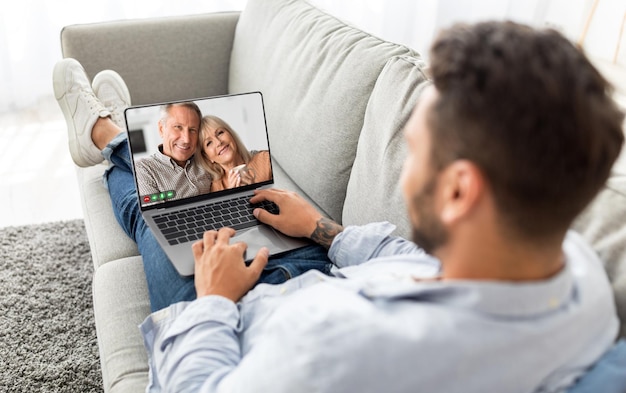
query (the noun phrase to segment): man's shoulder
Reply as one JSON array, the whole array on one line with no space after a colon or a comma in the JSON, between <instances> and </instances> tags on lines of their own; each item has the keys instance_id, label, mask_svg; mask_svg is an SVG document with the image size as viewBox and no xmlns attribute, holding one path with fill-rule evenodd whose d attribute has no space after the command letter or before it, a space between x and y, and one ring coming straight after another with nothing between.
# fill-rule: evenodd
<instances>
[{"instance_id":1,"label":"man's shoulder","mask_svg":"<svg viewBox=\"0 0 626 393\"><path fill-rule=\"evenodd\" d=\"M135 161L135 166L136 170L140 171L151 172L155 168L163 166L163 163L154 155L141 158Z\"/></svg>"},{"instance_id":2,"label":"man's shoulder","mask_svg":"<svg viewBox=\"0 0 626 393\"><path fill-rule=\"evenodd\" d=\"M606 277L606 273L599 255L585 239L582 235L577 232L570 230L567 233L563 242L563 250L567 263L570 264L575 273L582 273L591 271Z\"/></svg>"},{"instance_id":3,"label":"man's shoulder","mask_svg":"<svg viewBox=\"0 0 626 393\"><path fill-rule=\"evenodd\" d=\"M615 301L610 281L603 263L600 257L587 241L579 234L573 231L568 231L563 246L563 251L569 272L571 276L575 290L575 300L582 313L595 323L604 319L606 321L605 325L613 324L616 320Z\"/></svg>"},{"instance_id":4,"label":"man's shoulder","mask_svg":"<svg viewBox=\"0 0 626 393\"><path fill-rule=\"evenodd\" d=\"M174 165L169 157L159 152L154 153L154 154L135 160L135 165L136 169L151 170L161 170L165 167L171 167Z\"/></svg>"}]
</instances>

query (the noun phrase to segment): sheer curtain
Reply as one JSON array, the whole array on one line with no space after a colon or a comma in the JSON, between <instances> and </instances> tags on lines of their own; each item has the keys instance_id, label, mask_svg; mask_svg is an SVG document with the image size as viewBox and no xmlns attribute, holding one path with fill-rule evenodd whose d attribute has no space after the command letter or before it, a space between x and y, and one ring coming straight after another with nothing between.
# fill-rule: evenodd
<instances>
[{"instance_id":1,"label":"sheer curtain","mask_svg":"<svg viewBox=\"0 0 626 393\"><path fill-rule=\"evenodd\" d=\"M36 105L42 97L52 96L52 70L55 63L61 58L60 43L60 31L65 25L137 18L180 15L209 12L241 10L245 7L246 0L215 0L207 1L185 0L170 1L158 0L136 0L132 1L110 0L93 1L71 0L20 0L5 8L0 15L0 114Z\"/></svg>"},{"instance_id":2,"label":"sheer curtain","mask_svg":"<svg viewBox=\"0 0 626 393\"><path fill-rule=\"evenodd\" d=\"M616 62L626 66L626 28L623 23L626 16L626 1L620 0L430 0L310 0L315 4L344 19L352 22L367 31L393 41L402 43L414 48L426 56L429 46L437 31L456 22L473 22L490 19L508 19L540 27L548 26L560 31L573 41L578 41L584 29L590 15L594 16L589 22L585 43L585 50L592 56L609 60L614 59L618 46L622 47Z\"/></svg>"},{"instance_id":3,"label":"sheer curtain","mask_svg":"<svg viewBox=\"0 0 626 393\"><path fill-rule=\"evenodd\" d=\"M606 78L617 88L614 97L626 111L626 1L620 0L420 0L310 0L315 4L379 37L404 44L417 50L428 60L428 50L432 41L439 30L456 22L473 22L492 19L506 19L539 27L551 27L560 31L572 41L582 44L583 48Z\"/></svg>"},{"instance_id":4,"label":"sheer curtain","mask_svg":"<svg viewBox=\"0 0 626 393\"><path fill-rule=\"evenodd\" d=\"M593 9L593 20L588 26L584 47L593 56L611 60L620 44L620 24L626 14L626 2L621 0L372 0L309 0L313 4L350 23L382 38L412 47L427 57L428 48L438 29L458 21L471 22L487 19L510 19L537 26L552 26L560 30L573 40L578 40ZM174 2L161 0L138 0L134 1L108 0L97 2L87 2L80 0L20 0L0 14L0 113L35 105L41 97L52 95L51 76L54 63L61 58L59 39L59 32L64 25L125 19L188 14L243 9L247 0L214 0L210 1L178 0ZM616 62L623 65L626 52L624 47ZM621 41L621 46L625 46L626 36Z\"/></svg>"}]
</instances>

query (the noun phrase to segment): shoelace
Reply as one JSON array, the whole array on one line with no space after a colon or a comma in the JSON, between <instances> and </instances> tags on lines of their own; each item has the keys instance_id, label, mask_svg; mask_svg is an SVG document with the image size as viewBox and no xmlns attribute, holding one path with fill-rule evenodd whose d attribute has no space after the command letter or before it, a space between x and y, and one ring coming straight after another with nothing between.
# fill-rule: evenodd
<instances>
[{"instance_id":1,"label":"shoelace","mask_svg":"<svg viewBox=\"0 0 626 393\"><path fill-rule=\"evenodd\" d=\"M111 120L123 130L125 130L125 122L124 118L122 114L125 108L114 103L109 106L105 106L109 111L111 114Z\"/></svg>"},{"instance_id":2,"label":"shoelace","mask_svg":"<svg viewBox=\"0 0 626 393\"><path fill-rule=\"evenodd\" d=\"M87 103L91 112L100 116L104 113L110 113L104 106L97 98L92 90L88 89L81 88L80 92L83 97Z\"/></svg>"}]
</instances>

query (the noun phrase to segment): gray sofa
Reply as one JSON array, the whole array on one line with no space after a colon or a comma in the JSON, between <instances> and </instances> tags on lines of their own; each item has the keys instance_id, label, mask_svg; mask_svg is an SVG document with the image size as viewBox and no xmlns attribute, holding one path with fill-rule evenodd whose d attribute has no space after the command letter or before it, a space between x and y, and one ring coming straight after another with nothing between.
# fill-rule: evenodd
<instances>
[{"instance_id":1,"label":"gray sofa","mask_svg":"<svg viewBox=\"0 0 626 393\"><path fill-rule=\"evenodd\" d=\"M63 56L79 59L91 78L102 69L115 69L127 82L134 105L258 90L263 91L277 186L298 191L328 216L346 225L386 220L396 223L398 236L407 236L410 231L397 181L405 153L402 128L426 79L425 65L419 54L409 48L379 39L348 25L303 1L289 0L250 0L242 13L224 13L67 26L60 33ZM148 380L147 360L138 326L149 313L149 302L141 258L134 243L121 230L112 213L109 197L101 182L104 164L89 168L77 168L85 221L94 263L93 296L96 325L105 391L142 392ZM626 170L621 163L598 199L577 221L576 226L591 242L604 259L614 287L622 321L626 317Z\"/></svg>"}]
</instances>

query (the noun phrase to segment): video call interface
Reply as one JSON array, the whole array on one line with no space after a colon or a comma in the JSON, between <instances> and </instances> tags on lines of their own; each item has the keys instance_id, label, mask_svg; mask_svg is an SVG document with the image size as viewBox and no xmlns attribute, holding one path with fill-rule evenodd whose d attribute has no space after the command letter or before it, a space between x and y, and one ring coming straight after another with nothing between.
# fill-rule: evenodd
<instances>
[{"instance_id":1,"label":"video call interface","mask_svg":"<svg viewBox=\"0 0 626 393\"><path fill-rule=\"evenodd\" d=\"M246 149L251 152L265 152L269 150L264 111L260 93L249 93L238 95L192 100L199 108L203 117L209 115L222 119L236 133ZM133 107L126 109L126 120L129 138L129 145L135 169L141 160L151 160L153 156L158 150L163 141L159 133L159 121L162 115L161 110L161 105L150 105L152 106ZM148 191L142 190L140 178L136 179L141 207L194 197L211 193L210 188L212 179L209 175L198 181L204 182L201 187L205 192L194 195L186 195L175 189L152 189ZM246 185L259 183L269 179L260 178L254 174L254 170L247 170L247 166L242 165L232 170L240 170L241 179L251 179L249 183L233 186L232 189L240 188ZM198 140L197 146L201 149L202 141ZM198 158L199 152L195 151L194 158ZM201 133L199 128L198 133L199 140ZM163 177L163 172L158 175Z\"/></svg>"}]
</instances>

